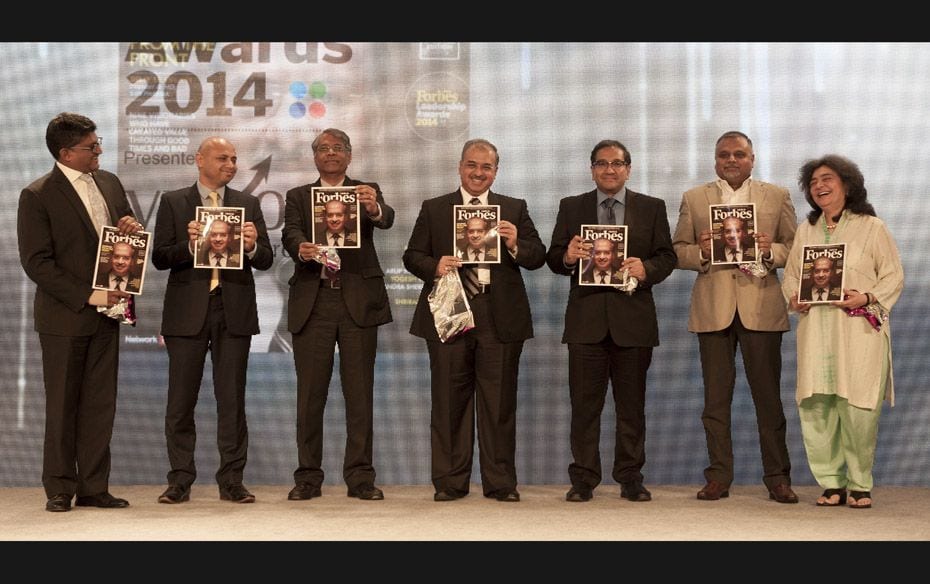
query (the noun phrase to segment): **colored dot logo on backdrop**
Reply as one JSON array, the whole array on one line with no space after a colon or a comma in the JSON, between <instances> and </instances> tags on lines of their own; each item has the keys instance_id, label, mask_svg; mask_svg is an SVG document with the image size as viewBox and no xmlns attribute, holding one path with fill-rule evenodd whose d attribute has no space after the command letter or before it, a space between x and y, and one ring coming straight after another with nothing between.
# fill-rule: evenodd
<instances>
[{"instance_id":1,"label":"colored dot logo on backdrop","mask_svg":"<svg viewBox=\"0 0 930 584\"><path fill-rule=\"evenodd\" d=\"M327 92L326 86L323 82L317 81L312 82L309 87L302 81L295 81L290 84L289 92L297 101L292 104L289 109L289 114L294 118L301 118L308 115L312 118L321 118L326 115L327 109L326 104L322 101ZM308 98L310 103L304 104L304 98Z\"/></svg>"}]
</instances>

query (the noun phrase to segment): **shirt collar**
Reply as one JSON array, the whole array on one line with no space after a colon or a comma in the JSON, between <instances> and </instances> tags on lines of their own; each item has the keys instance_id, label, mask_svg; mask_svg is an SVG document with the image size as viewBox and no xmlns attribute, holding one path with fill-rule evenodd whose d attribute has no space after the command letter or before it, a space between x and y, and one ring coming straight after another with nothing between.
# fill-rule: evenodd
<instances>
[{"instance_id":1,"label":"shirt collar","mask_svg":"<svg viewBox=\"0 0 930 584\"><path fill-rule=\"evenodd\" d=\"M209 192L217 192L219 196L218 206L223 206L225 198L225 187L221 187L217 189L210 189L205 186L198 180L197 187L201 200L205 203L204 206L212 206L212 202L209 196Z\"/></svg>"},{"instance_id":2,"label":"shirt collar","mask_svg":"<svg viewBox=\"0 0 930 584\"><path fill-rule=\"evenodd\" d=\"M69 167L57 161L56 160L56 164L72 185L78 181L85 174L75 169Z\"/></svg>"},{"instance_id":3,"label":"shirt collar","mask_svg":"<svg viewBox=\"0 0 930 584\"><path fill-rule=\"evenodd\" d=\"M603 192L599 189L597 189L597 204L600 206L605 200L610 199L616 200L620 205L625 205L625 201L627 189L624 186L623 189L614 195L610 196Z\"/></svg>"},{"instance_id":4,"label":"shirt collar","mask_svg":"<svg viewBox=\"0 0 930 584\"><path fill-rule=\"evenodd\" d=\"M462 197L463 204L467 205L470 204L471 199L475 198L476 196L469 193L463 188L465 187L460 187L460 193ZM488 198L489 190L487 190L476 197L481 201L481 205L488 205Z\"/></svg>"}]
</instances>

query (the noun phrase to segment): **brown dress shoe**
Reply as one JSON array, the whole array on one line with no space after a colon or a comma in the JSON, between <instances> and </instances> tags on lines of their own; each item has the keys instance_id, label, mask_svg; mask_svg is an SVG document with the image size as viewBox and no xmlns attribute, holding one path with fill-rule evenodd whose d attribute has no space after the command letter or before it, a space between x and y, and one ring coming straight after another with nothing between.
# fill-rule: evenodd
<instances>
[{"instance_id":1,"label":"brown dress shoe","mask_svg":"<svg viewBox=\"0 0 930 584\"><path fill-rule=\"evenodd\" d=\"M728 487L719 482L711 479L697 494L697 499L702 500L718 500L722 498L726 498L729 496Z\"/></svg>"},{"instance_id":2,"label":"brown dress shoe","mask_svg":"<svg viewBox=\"0 0 930 584\"><path fill-rule=\"evenodd\" d=\"M769 498L781 503L794 504L799 502L798 496L793 491L789 485L785 483L777 485L769 491Z\"/></svg>"},{"instance_id":3,"label":"brown dress shoe","mask_svg":"<svg viewBox=\"0 0 930 584\"><path fill-rule=\"evenodd\" d=\"M306 500L321 496L321 487L305 482L299 482L289 491L287 498L289 500Z\"/></svg>"}]
</instances>

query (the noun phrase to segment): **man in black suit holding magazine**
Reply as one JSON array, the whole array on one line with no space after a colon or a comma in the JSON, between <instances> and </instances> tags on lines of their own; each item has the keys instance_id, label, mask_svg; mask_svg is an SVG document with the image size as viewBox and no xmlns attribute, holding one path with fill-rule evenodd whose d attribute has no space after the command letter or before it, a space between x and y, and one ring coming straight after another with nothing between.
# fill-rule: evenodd
<instances>
[{"instance_id":1,"label":"man in black suit holding magazine","mask_svg":"<svg viewBox=\"0 0 930 584\"><path fill-rule=\"evenodd\" d=\"M641 470L645 463L645 404L646 378L654 347L659 344L656 308L651 289L672 273L676 263L664 201L626 189L625 184L631 174L631 159L627 147L615 140L603 140L593 148L590 158L592 177L598 188L581 195L566 197L561 200L546 262L554 273L571 277L562 343L568 343L571 410L570 442L573 460L568 469L571 487L565 498L571 502L588 502L602 478L599 446L601 414L609 381L612 387L617 417L612 478L621 485L621 497L636 502L651 501L651 494L645 487ZM578 282L579 259L590 259L592 252L580 235L581 224L624 224L628 226L627 255L620 267L639 282L630 293L608 286L580 286Z\"/></svg>"}]
</instances>

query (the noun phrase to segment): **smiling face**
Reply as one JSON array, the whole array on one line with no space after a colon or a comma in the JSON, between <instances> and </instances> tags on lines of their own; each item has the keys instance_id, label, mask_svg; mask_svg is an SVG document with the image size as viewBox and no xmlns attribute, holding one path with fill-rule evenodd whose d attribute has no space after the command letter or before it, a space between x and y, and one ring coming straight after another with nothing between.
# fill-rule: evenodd
<instances>
[{"instance_id":1,"label":"smiling face","mask_svg":"<svg viewBox=\"0 0 930 584\"><path fill-rule=\"evenodd\" d=\"M828 288L833 272L833 261L826 257L821 257L814 260L812 277L815 288Z\"/></svg>"},{"instance_id":2,"label":"smiling face","mask_svg":"<svg viewBox=\"0 0 930 584\"><path fill-rule=\"evenodd\" d=\"M613 255L613 244L609 240L601 238L594 241L593 254L595 269L599 271L610 271Z\"/></svg>"},{"instance_id":3,"label":"smiling face","mask_svg":"<svg viewBox=\"0 0 930 584\"><path fill-rule=\"evenodd\" d=\"M199 171L199 180L205 186L213 190L217 190L226 185L234 178L237 172L237 156L235 148L226 139L213 137L204 140L199 149L195 158Z\"/></svg>"},{"instance_id":4,"label":"smiling face","mask_svg":"<svg viewBox=\"0 0 930 584\"><path fill-rule=\"evenodd\" d=\"M498 162L496 153L490 148L482 144L476 144L465 151L459 165L459 173L463 188L472 196L478 196L490 189L496 177Z\"/></svg>"},{"instance_id":5,"label":"smiling face","mask_svg":"<svg viewBox=\"0 0 930 584\"><path fill-rule=\"evenodd\" d=\"M221 220L212 221L209 233L209 240L212 253L222 253L226 250L229 239L229 232L230 228L229 224Z\"/></svg>"},{"instance_id":6,"label":"smiling face","mask_svg":"<svg viewBox=\"0 0 930 584\"><path fill-rule=\"evenodd\" d=\"M111 261L111 271L113 275L124 277L128 275L131 264L134 254L134 249L127 243L120 242L114 245Z\"/></svg>"},{"instance_id":7,"label":"smiling face","mask_svg":"<svg viewBox=\"0 0 930 584\"><path fill-rule=\"evenodd\" d=\"M325 203L325 215L327 228L330 233L341 233L345 226L347 205L341 201L335 199Z\"/></svg>"},{"instance_id":8,"label":"smiling face","mask_svg":"<svg viewBox=\"0 0 930 584\"><path fill-rule=\"evenodd\" d=\"M595 160L591 168L592 178L600 191L611 195L619 193L625 187L625 182L629 179L631 168L627 163L626 156L623 150L614 146L609 146L599 149L595 154Z\"/></svg>"},{"instance_id":9,"label":"smiling face","mask_svg":"<svg viewBox=\"0 0 930 584\"><path fill-rule=\"evenodd\" d=\"M814 201L823 211L827 217L837 216L845 206L847 189L839 175L829 166L823 165L813 171L809 184L809 192Z\"/></svg>"},{"instance_id":10,"label":"smiling face","mask_svg":"<svg viewBox=\"0 0 930 584\"><path fill-rule=\"evenodd\" d=\"M466 224L466 232L468 243L470 249L482 249L484 246L485 237L488 229L487 223L482 217L471 217Z\"/></svg>"},{"instance_id":11,"label":"smiling face","mask_svg":"<svg viewBox=\"0 0 930 584\"><path fill-rule=\"evenodd\" d=\"M734 250L739 249L741 241L743 237L743 223L739 218L730 216L724 219L722 223L723 237L726 247Z\"/></svg>"},{"instance_id":12,"label":"smiling face","mask_svg":"<svg viewBox=\"0 0 930 584\"><path fill-rule=\"evenodd\" d=\"M314 151L314 163L321 176L329 182L337 182L343 178L352 159L352 152L339 137L331 133L322 133L319 138Z\"/></svg>"},{"instance_id":13,"label":"smiling face","mask_svg":"<svg viewBox=\"0 0 930 584\"><path fill-rule=\"evenodd\" d=\"M61 152L60 161L66 166L84 173L91 173L99 169L99 157L102 152L102 147L95 132L91 132L81 138L78 144L70 147L62 148Z\"/></svg>"},{"instance_id":14,"label":"smiling face","mask_svg":"<svg viewBox=\"0 0 930 584\"><path fill-rule=\"evenodd\" d=\"M730 136L720 140L715 148L715 170L719 178L724 180L735 190L739 188L751 174L754 163L754 154L751 146L745 138L738 136Z\"/></svg>"}]
</instances>

